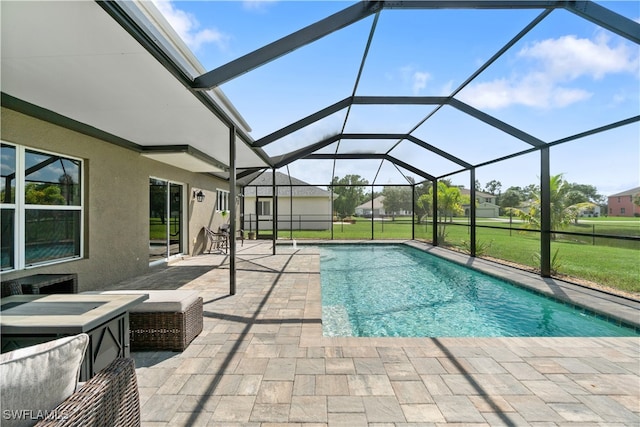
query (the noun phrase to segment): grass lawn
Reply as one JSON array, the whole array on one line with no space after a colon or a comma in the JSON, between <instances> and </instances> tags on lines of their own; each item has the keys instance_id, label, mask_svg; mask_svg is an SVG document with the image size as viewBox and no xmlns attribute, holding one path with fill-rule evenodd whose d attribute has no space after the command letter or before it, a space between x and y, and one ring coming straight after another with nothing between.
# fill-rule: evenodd
<instances>
[{"instance_id":1,"label":"grass lawn","mask_svg":"<svg viewBox=\"0 0 640 427\"><path fill-rule=\"evenodd\" d=\"M575 277L629 292L640 294L640 242L598 238L590 236L574 236L558 235L558 239L552 242L552 254L558 251L557 269L559 274ZM479 219L477 225L490 225L508 228L504 230L483 228L477 228L477 247L480 255L500 259L535 268L539 268L536 256L540 249L539 233L513 230L509 230L508 218L502 221ZM596 232L602 234L640 236L640 218L588 218L596 224ZM411 219L396 219L396 221L374 221L373 233L376 240L387 239L411 239ZM333 238L346 240L371 239L372 222L366 219L357 219L355 224L333 224ZM468 227L450 224L446 228L447 237L445 244L463 250L467 247L470 236ZM279 238L312 239L331 239L331 231L296 231L280 230ZM432 236L432 228L430 224L415 225L415 239L431 241ZM570 227L565 231L588 233L593 232L593 224L585 219ZM466 219L462 219L461 223L466 225ZM523 225L514 223L514 227Z\"/></svg>"}]
</instances>

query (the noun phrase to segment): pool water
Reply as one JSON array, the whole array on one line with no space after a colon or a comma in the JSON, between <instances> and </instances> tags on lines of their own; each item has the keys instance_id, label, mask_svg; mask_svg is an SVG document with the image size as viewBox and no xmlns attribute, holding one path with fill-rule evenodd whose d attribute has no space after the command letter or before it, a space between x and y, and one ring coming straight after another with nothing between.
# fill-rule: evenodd
<instances>
[{"instance_id":1,"label":"pool water","mask_svg":"<svg viewBox=\"0 0 640 427\"><path fill-rule=\"evenodd\" d=\"M320 245L323 330L324 336L395 337L550 337L639 336L633 329L619 326L575 308L536 294L503 281L405 245Z\"/></svg>"}]
</instances>

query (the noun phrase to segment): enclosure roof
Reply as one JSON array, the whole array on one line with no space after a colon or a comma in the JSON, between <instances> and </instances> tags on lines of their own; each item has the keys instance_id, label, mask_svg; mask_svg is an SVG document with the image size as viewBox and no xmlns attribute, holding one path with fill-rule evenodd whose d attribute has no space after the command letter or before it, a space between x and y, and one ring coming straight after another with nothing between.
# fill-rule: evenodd
<instances>
[{"instance_id":1,"label":"enclosure roof","mask_svg":"<svg viewBox=\"0 0 640 427\"><path fill-rule=\"evenodd\" d=\"M282 15L270 14L268 18L286 17L301 24L255 18L249 25L257 30L247 31L246 52L225 63L223 54L209 55L210 71L195 78L194 89L224 88L253 126L254 146L268 153L270 165L311 182L332 182L334 177L357 173L374 185L403 184L446 177L569 142L596 140L603 143L615 138L636 145L640 113L638 91L640 26L636 16L624 16L606 7L614 3L547 1L479 1L366 1L334 4L336 9L331 15L312 14L313 5L281 4ZM219 24L232 15L227 6L209 9L220 13ZM586 58L596 58L619 65L600 68ZM614 102L623 92L631 96L621 103ZM608 56L613 52L629 54L626 58ZM614 136L606 133L625 129Z\"/></svg>"},{"instance_id":2,"label":"enclosure roof","mask_svg":"<svg viewBox=\"0 0 640 427\"><path fill-rule=\"evenodd\" d=\"M223 55L204 66L151 2L125 1L99 2L2 2L2 105L138 150L144 156L197 172L212 173L227 179L230 165L231 135L235 135L238 177L251 179L256 171L289 167L291 174L312 183L330 183L335 176L358 173L375 185L437 179L560 144L594 138L623 129L614 139L630 140L639 128L638 83L638 51L640 24L593 1L417 1L305 2L283 2L282 7L300 9L278 24L258 18L239 27L252 38L253 47L231 61L222 61ZM583 56L553 57L553 53L567 53L558 46L573 46L572 55L585 47ZM212 2L216 8L233 8L235 2ZM253 26L259 27L269 39L254 37ZM319 8L332 8L331 14L312 13ZM487 16L499 16L500 25L492 25ZM493 37L485 43L478 40L484 33ZM529 69L517 68L520 60L529 63ZM618 64L618 69L603 68L602 64ZM407 78L404 86L391 84Z\"/></svg>"}]
</instances>

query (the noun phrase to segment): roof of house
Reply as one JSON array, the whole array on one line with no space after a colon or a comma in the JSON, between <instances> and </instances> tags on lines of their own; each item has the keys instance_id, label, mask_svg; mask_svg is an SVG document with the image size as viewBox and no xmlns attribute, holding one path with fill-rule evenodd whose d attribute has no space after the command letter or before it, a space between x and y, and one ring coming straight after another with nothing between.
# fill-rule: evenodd
<instances>
[{"instance_id":1,"label":"roof of house","mask_svg":"<svg viewBox=\"0 0 640 427\"><path fill-rule=\"evenodd\" d=\"M493 198L497 197L496 196L492 194L479 191L476 191L476 197ZM470 190L465 188L460 188L460 191L462 195L470 195Z\"/></svg>"},{"instance_id":2,"label":"roof of house","mask_svg":"<svg viewBox=\"0 0 640 427\"><path fill-rule=\"evenodd\" d=\"M301 180L276 171L276 184L278 187L278 196L288 197L292 194L295 197L330 197L330 192L309 184ZM244 189L245 196L251 197L256 195L256 189L259 196L272 196L272 172L264 172L248 184Z\"/></svg>"},{"instance_id":3,"label":"roof of house","mask_svg":"<svg viewBox=\"0 0 640 427\"><path fill-rule=\"evenodd\" d=\"M383 208L383 206L384 196L382 195L373 199L373 209L378 209ZM356 207L356 209L371 209L372 205L371 201L368 201Z\"/></svg>"},{"instance_id":4,"label":"roof of house","mask_svg":"<svg viewBox=\"0 0 640 427\"><path fill-rule=\"evenodd\" d=\"M640 187L636 187L629 190L624 191L620 193L614 194L607 197L633 196L639 193L640 193Z\"/></svg>"}]
</instances>

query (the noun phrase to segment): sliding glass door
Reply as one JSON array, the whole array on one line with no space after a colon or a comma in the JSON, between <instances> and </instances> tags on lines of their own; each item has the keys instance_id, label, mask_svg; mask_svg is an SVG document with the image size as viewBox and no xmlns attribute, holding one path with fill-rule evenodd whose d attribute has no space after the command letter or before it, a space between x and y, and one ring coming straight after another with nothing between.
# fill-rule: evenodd
<instances>
[{"instance_id":1,"label":"sliding glass door","mask_svg":"<svg viewBox=\"0 0 640 427\"><path fill-rule=\"evenodd\" d=\"M183 223L183 185L156 178L150 178L149 185L150 208L149 215L149 262L166 260L172 256L183 253L183 241L182 237Z\"/></svg>"}]
</instances>

